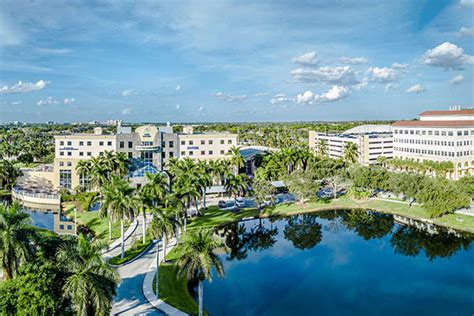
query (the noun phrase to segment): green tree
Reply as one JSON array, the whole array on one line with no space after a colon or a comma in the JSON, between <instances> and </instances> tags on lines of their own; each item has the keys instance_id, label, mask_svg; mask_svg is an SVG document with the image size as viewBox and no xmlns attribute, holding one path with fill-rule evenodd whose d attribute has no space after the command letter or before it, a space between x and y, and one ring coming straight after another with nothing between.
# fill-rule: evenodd
<instances>
[{"instance_id":1,"label":"green tree","mask_svg":"<svg viewBox=\"0 0 474 316\"><path fill-rule=\"evenodd\" d=\"M238 147L233 146L229 151L227 154L230 158L231 163L234 167L234 175L236 175L240 172L238 171L245 166L245 160L241 154L240 152L240 148Z\"/></svg>"},{"instance_id":2,"label":"green tree","mask_svg":"<svg viewBox=\"0 0 474 316\"><path fill-rule=\"evenodd\" d=\"M305 204L310 198L315 197L317 191L319 190L320 186L319 182L317 182L309 172L296 171L289 175L284 178L285 186L288 188L289 192L295 195L297 201Z\"/></svg>"},{"instance_id":3,"label":"green tree","mask_svg":"<svg viewBox=\"0 0 474 316\"><path fill-rule=\"evenodd\" d=\"M211 270L214 268L218 275L222 277L225 274L221 260L216 253L217 250L222 244L215 239L211 230L207 230L201 229L185 236L183 243L179 246L183 255L178 259L177 263L179 274L187 277L188 280L195 278L198 280L198 290L199 316L203 316L203 287L202 282L205 280L212 281L212 275Z\"/></svg>"},{"instance_id":4,"label":"green tree","mask_svg":"<svg viewBox=\"0 0 474 316\"><path fill-rule=\"evenodd\" d=\"M10 161L6 160L0 160L0 187L7 189L11 189L15 185L17 178L21 176L23 174L22 173L19 168L15 167Z\"/></svg>"},{"instance_id":5,"label":"green tree","mask_svg":"<svg viewBox=\"0 0 474 316\"><path fill-rule=\"evenodd\" d=\"M255 196L255 199L257 204L260 209L261 205L269 200L272 204L274 201L274 196L276 192L276 188L272 185L271 181L265 179L259 178L254 178L253 182L252 183L252 190Z\"/></svg>"},{"instance_id":6,"label":"green tree","mask_svg":"<svg viewBox=\"0 0 474 316\"><path fill-rule=\"evenodd\" d=\"M350 163L356 163L358 159L358 147L356 143L351 142L347 142L344 147L343 158L345 162Z\"/></svg>"}]
</instances>

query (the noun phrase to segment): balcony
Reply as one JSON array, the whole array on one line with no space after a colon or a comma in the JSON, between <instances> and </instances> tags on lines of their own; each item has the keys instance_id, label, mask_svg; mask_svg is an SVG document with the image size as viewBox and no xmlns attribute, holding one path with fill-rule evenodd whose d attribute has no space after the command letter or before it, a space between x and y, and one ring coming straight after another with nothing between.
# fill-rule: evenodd
<instances>
[{"instance_id":1,"label":"balcony","mask_svg":"<svg viewBox=\"0 0 474 316\"><path fill-rule=\"evenodd\" d=\"M161 147L160 146L148 145L139 145L135 146L135 148L136 151L145 152L159 152L161 151Z\"/></svg>"}]
</instances>

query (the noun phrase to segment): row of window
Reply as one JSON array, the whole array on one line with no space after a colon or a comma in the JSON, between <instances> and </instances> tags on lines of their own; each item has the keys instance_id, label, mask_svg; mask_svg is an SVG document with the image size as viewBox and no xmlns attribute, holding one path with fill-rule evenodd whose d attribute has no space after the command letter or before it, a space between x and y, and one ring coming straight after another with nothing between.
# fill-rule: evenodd
<instances>
[{"instance_id":1,"label":"row of window","mask_svg":"<svg viewBox=\"0 0 474 316\"><path fill-rule=\"evenodd\" d=\"M394 150L397 151L410 153L421 154L449 157L460 157L469 156L474 154L474 152L466 151L453 152L447 151L430 150L426 149L412 148L398 147L394 147Z\"/></svg>"},{"instance_id":2,"label":"row of window","mask_svg":"<svg viewBox=\"0 0 474 316\"><path fill-rule=\"evenodd\" d=\"M461 141L445 141L433 140L413 139L395 139L395 143L401 143L416 144L425 145L446 146L468 146L473 144L473 141L469 140Z\"/></svg>"},{"instance_id":3,"label":"row of window","mask_svg":"<svg viewBox=\"0 0 474 316\"><path fill-rule=\"evenodd\" d=\"M86 143L86 146L92 146L92 141L79 141L78 144L80 146L84 146ZM105 144L108 146L112 146L112 141L100 141L98 142L99 146L104 146ZM68 146L72 146L72 141L66 141L68 142L62 141L59 142L60 146L64 146L65 144Z\"/></svg>"},{"instance_id":4,"label":"row of window","mask_svg":"<svg viewBox=\"0 0 474 316\"><path fill-rule=\"evenodd\" d=\"M194 155L194 151L188 151L187 155L189 156L193 156ZM206 151L202 150L203 151L200 151L201 156L202 156L206 155ZM215 153L211 150L209 150L208 153L208 155L212 155ZM225 154L225 150L220 150L220 155L224 155ZM181 156L185 156L186 155L186 151L181 151Z\"/></svg>"},{"instance_id":5,"label":"row of window","mask_svg":"<svg viewBox=\"0 0 474 316\"><path fill-rule=\"evenodd\" d=\"M438 131L440 130L422 130L404 129L406 130L399 129L395 129L393 134L400 134L421 135L425 135L432 136L430 135L439 136L463 136L474 135L474 130L468 131L469 130L459 131L444 130Z\"/></svg>"},{"instance_id":6,"label":"row of window","mask_svg":"<svg viewBox=\"0 0 474 316\"><path fill-rule=\"evenodd\" d=\"M189 140L188 143L188 145L194 145L194 141L193 140ZM186 141L185 140L181 140L181 145L186 145ZM232 139L228 139L227 142L227 144L232 144ZM205 140L201 140L200 143L201 145L205 145ZM213 140L208 140L208 144L211 145L213 144ZM225 144L225 140L221 139L223 140L220 140L220 144Z\"/></svg>"},{"instance_id":7,"label":"row of window","mask_svg":"<svg viewBox=\"0 0 474 316\"><path fill-rule=\"evenodd\" d=\"M121 148L125 148L125 143L124 141L120 141L119 143L119 147ZM129 149L133 148L133 143L132 141L128 141L128 148L131 148Z\"/></svg>"}]
</instances>

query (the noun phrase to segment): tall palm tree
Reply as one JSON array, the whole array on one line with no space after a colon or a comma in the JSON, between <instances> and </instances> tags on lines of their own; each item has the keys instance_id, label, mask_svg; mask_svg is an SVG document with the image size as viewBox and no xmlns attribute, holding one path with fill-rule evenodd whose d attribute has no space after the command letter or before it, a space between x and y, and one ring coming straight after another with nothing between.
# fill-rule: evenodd
<instances>
[{"instance_id":1,"label":"tall palm tree","mask_svg":"<svg viewBox=\"0 0 474 316\"><path fill-rule=\"evenodd\" d=\"M206 191L209 186L212 185L212 170L210 166L205 162L204 161L200 161L197 165L197 174L198 176L196 181L203 200L203 208L206 209Z\"/></svg>"},{"instance_id":2,"label":"tall palm tree","mask_svg":"<svg viewBox=\"0 0 474 316\"><path fill-rule=\"evenodd\" d=\"M22 211L19 204L15 202L9 207L3 204L0 204L0 257L2 268L4 272L4 277L6 280L14 278L18 271L19 266L26 261L33 255L34 249L31 244L31 242L34 232L34 228L30 224L30 218L28 214Z\"/></svg>"},{"instance_id":3,"label":"tall palm tree","mask_svg":"<svg viewBox=\"0 0 474 316\"><path fill-rule=\"evenodd\" d=\"M176 219L176 215L175 210L172 205L167 205L166 204L159 207L153 209L153 216L152 220L150 224L150 229L155 239L163 239L164 255L164 260L166 257L166 252L169 239L176 235L178 223Z\"/></svg>"},{"instance_id":4,"label":"tall palm tree","mask_svg":"<svg viewBox=\"0 0 474 316\"><path fill-rule=\"evenodd\" d=\"M134 189L130 187L128 182L116 176L112 176L111 182L105 184L102 191L103 201L100 212L103 217L107 216L109 219L109 238L110 236L110 230L111 226L110 223L119 219L121 224L121 258L124 258L124 220L133 217L137 206L134 202L136 201L133 197Z\"/></svg>"},{"instance_id":5,"label":"tall palm tree","mask_svg":"<svg viewBox=\"0 0 474 316\"><path fill-rule=\"evenodd\" d=\"M93 167L91 160L80 160L76 166L76 171L79 176L81 180L81 185L85 188L89 185L89 181L85 180L90 178L90 174L92 170L92 165Z\"/></svg>"},{"instance_id":6,"label":"tall palm tree","mask_svg":"<svg viewBox=\"0 0 474 316\"><path fill-rule=\"evenodd\" d=\"M113 172L117 175L124 177L128 172L128 158L126 153L124 152L117 152L114 154L113 161L114 163Z\"/></svg>"},{"instance_id":7,"label":"tall palm tree","mask_svg":"<svg viewBox=\"0 0 474 316\"><path fill-rule=\"evenodd\" d=\"M356 143L348 142L344 147L343 157L345 162L349 163L353 163L357 162L358 158L358 147Z\"/></svg>"},{"instance_id":8,"label":"tall palm tree","mask_svg":"<svg viewBox=\"0 0 474 316\"><path fill-rule=\"evenodd\" d=\"M227 154L227 155L231 157L230 159L231 163L234 167L234 175L237 175L241 167L242 169L245 165L245 160L241 154L240 152L240 148L238 147L233 146L229 151Z\"/></svg>"},{"instance_id":9,"label":"tall palm tree","mask_svg":"<svg viewBox=\"0 0 474 316\"><path fill-rule=\"evenodd\" d=\"M229 194L232 197L234 197L234 203L236 202L236 198L239 196L244 194L248 189L248 178L244 175L238 174L240 175L234 176L236 175L229 175L229 176L226 180L225 189Z\"/></svg>"},{"instance_id":10,"label":"tall palm tree","mask_svg":"<svg viewBox=\"0 0 474 316\"><path fill-rule=\"evenodd\" d=\"M7 188L5 189L10 189L15 185L16 179L22 175L22 174L21 170L13 165L10 161L6 160L0 160L0 187Z\"/></svg>"},{"instance_id":11,"label":"tall palm tree","mask_svg":"<svg viewBox=\"0 0 474 316\"><path fill-rule=\"evenodd\" d=\"M197 183L196 178L189 175L184 175L177 179L179 180L175 182L173 188L173 192L183 203L185 205L184 210L184 229L186 232L187 226L187 214L188 210L192 205L194 201L197 209L197 200L200 196L200 192Z\"/></svg>"},{"instance_id":12,"label":"tall palm tree","mask_svg":"<svg viewBox=\"0 0 474 316\"><path fill-rule=\"evenodd\" d=\"M202 282L207 279L207 280L212 281L212 275L211 270L214 268L220 278L224 275L224 271L221 259L216 254L216 250L222 245L213 236L213 231L201 229L190 234L185 237L183 242L180 246L184 255L179 258L177 262L178 270L180 275L186 276L188 280L197 277L198 283L199 316L203 316L203 286Z\"/></svg>"},{"instance_id":13,"label":"tall palm tree","mask_svg":"<svg viewBox=\"0 0 474 316\"><path fill-rule=\"evenodd\" d=\"M111 308L111 302L116 293L116 288L120 280L120 278L117 271L106 263L101 254L101 247L97 244L93 244L82 235L76 240L69 240L62 245L57 255L57 259L61 267L64 267L65 280L64 291L64 296L72 301L73 307L78 315L109 315Z\"/></svg>"},{"instance_id":14,"label":"tall palm tree","mask_svg":"<svg viewBox=\"0 0 474 316\"><path fill-rule=\"evenodd\" d=\"M328 154L327 147L327 140L324 139L320 139L317 146L319 155L322 156L326 156Z\"/></svg>"}]
</instances>

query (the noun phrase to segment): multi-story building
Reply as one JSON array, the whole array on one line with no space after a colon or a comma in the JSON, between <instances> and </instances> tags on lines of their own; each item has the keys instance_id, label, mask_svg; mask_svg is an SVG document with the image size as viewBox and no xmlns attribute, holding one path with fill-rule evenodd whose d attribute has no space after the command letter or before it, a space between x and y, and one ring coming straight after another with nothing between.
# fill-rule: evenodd
<instances>
[{"instance_id":1,"label":"multi-story building","mask_svg":"<svg viewBox=\"0 0 474 316\"><path fill-rule=\"evenodd\" d=\"M420 114L419 120L403 121L398 121L393 124L394 138L394 157L402 159L412 159L419 162L427 160L440 162L443 161L449 161L453 163L454 169L448 176L453 179L457 179L463 175L474 174L474 109L464 109L454 108L447 111L427 111Z\"/></svg>"},{"instance_id":2,"label":"multi-story building","mask_svg":"<svg viewBox=\"0 0 474 316\"><path fill-rule=\"evenodd\" d=\"M98 127L94 129L94 133L87 133L55 136L54 182L53 186L71 189L82 183L76 171L76 167L79 161L89 159L103 155L105 151L124 152L130 159L135 158L158 169L163 169L167 161L171 158L186 158L209 160L226 158L231 147L238 145L237 135L228 133L194 133L192 126L186 126L182 133L173 133L173 127L169 125L157 128L153 125L146 125L138 127L134 131L129 127L118 126L116 134L104 134L102 128Z\"/></svg>"},{"instance_id":3,"label":"multi-story building","mask_svg":"<svg viewBox=\"0 0 474 316\"><path fill-rule=\"evenodd\" d=\"M319 133L315 131L309 131L309 148L317 151L322 140L326 140L326 150L328 155L333 158L342 158L344 154L344 150L347 143L356 143L358 150L358 162L365 165L376 163L378 157L383 156L391 159L393 155L393 139L390 125L362 125L338 134Z\"/></svg>"}]
</instances>

